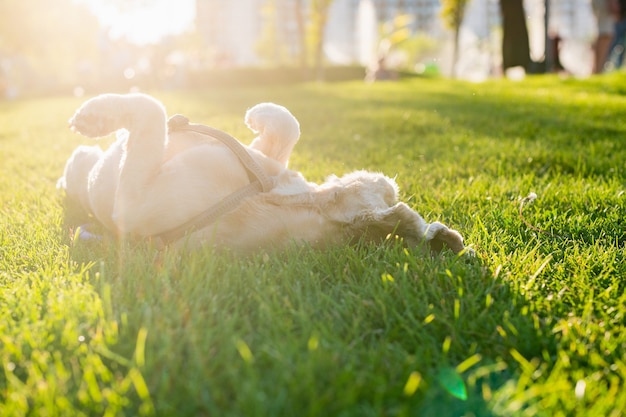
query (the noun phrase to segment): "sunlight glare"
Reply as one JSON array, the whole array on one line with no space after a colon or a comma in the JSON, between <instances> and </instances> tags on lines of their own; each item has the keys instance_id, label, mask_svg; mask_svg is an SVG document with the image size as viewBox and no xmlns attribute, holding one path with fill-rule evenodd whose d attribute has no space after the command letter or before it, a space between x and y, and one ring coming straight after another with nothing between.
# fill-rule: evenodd
<instances>
[{"instance_id":1,"label":"sunlight glare","mask_svg":"<svg viewBox=\"0 0 626 417\"><path fill-rule=\"evenodd\" d=\"M85 0L104 28L108 28L108 35L113 39L125 38L129 41L136 44L152 44L158 42L168 35L181 34L192 27L195 17L195 2L191 0L157 0L139 5L122 12L116 8L111 0Z\"/></svg>"}]
</instances>

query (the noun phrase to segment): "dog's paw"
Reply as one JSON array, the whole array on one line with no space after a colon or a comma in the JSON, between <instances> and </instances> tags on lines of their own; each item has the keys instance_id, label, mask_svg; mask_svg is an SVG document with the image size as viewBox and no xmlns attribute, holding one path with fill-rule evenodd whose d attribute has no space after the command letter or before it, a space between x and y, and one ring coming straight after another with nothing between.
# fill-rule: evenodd
<instances>
[{"instance_id":1,"label":"dog's paw","mask_svg":"<svg viewBox=\"0 0 626 417\"><path fill-rule=\"evenodd\" d=\"M271 103L261 103L248 110L245 117L245 123L252 131L260 135L250 144L250 148L258 150L267 156L281 163L286 167L291 153L300 135L299 124L296 118L284 107Z\"/></svg>"},{"instance_id":2,"label":"dog's paw","mask_svg":"<svg viewBox=\"0 0 626 417\"><path fill-rule=\"evenodd\" d=\"M255 133L263 133L266 124L275 118L275 114L281 115L283 107L270 103L260 103L249 109L248 110L245 115L244 121L248 128Z\"/></svg>"},{"instance_id":3,"label":"dog's paw","mask_svg":"<svg viewBox=\"0 0 626 417\"><path fill-rule=\"evenodd\" d=\"M432 253L436 254L441 252L445 245L455 253L458 254L473 252L472 248L466 248L464 244L463 238L460 233L455 230L450 229L446 226L438 222L435 222L427 226L425 236L425 240L429 243Z\"/></svg>"},{"instance_id":4,"label":"dog's paw","mask_svg":"<svg viewBox=\"0 0 626 417\"><path fill-rule=\"evenodd\" d=\"M120 124L120 110L115 95L102 95L89 100L82 105L69 120L69 125L72 131L79 133L84 136L96 138L108 135L122 127Z\"/></svg>"},{"instance_id":5,"label":"dog's paw","mask_svg":"<svg viewBox=\"0 0 626 417\"><path fill-rule=\"evenodd\" d=\"M273 103L260 103L249 109L246 113L244 120L249 129L261 136L275 136L287 141L297 141L300 135L299 124L296 118L291 114L287 108Z\"/></svg>"}]
</instances>

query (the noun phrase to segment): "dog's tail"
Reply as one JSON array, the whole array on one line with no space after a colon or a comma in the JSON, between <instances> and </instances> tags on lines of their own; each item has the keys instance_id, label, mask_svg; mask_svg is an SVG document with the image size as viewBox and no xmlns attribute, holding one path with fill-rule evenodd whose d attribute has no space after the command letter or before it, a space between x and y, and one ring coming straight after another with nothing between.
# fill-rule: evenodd
<instances>
[{"instance_id":1,"label":"dog's tail","mask_svg":"<svg viewBox=\"0 0 626 417\"><path fill-rule=\"evenodd\" d=\"M298 121L285 107L270 103L261 103L253 107L246 112L245 119L246 125L254 132L260 135L251 143L250 147L260 151L269 157L278 161L286 167L292 151L300 136L300 129Z\"/></svg>"}]
</instances>

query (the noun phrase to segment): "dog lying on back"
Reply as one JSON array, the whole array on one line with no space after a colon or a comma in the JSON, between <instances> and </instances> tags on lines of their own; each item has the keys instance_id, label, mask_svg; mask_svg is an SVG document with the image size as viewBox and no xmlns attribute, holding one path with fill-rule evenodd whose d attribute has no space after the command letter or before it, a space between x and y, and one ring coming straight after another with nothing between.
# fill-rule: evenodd
<instances>
[{"instance_id":1,"label":"dog lying on back","mask_svg":"<svg viewBox=\"0 0 626 417\"><path fill-rule=\"evenodd\" d=\"M214 137L192 130L170 128L164 106L152 97L141 94L118 95L108 94L90 99L79 108L70 120L71 129L87 137L102 137L117 131L117 139L105 152L97 146L79 146L70 157L57 187L64 189L69 202L78 206L115 235L158 238L176 245L225 247L241 253L284 248L293 243L305 243L318 248L364 241L383 241L390 235L398 235L407 246L422 246L439 253L445 245L455 253L468 252L459 233L438 222L428 223L406 204L397 201L398 188L394 180L380 173L357 171L341 177L331 176L323 184L309 182L298 172L288 169L289 157L300 136L299 122L286 108L270 103L258 104L246 112L245 124L259 136L248 146L237 144L253 166L272 185L244 195L224 208L224 201L251 184L250 170L239 155ZM213 218L197 224L193 220L215 207L221 208Z\"/></svg>"}]
</instances>

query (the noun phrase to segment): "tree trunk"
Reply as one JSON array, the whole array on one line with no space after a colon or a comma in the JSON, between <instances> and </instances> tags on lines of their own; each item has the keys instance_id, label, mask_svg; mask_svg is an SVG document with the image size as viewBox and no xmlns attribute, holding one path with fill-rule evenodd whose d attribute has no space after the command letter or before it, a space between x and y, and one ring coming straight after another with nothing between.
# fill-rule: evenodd
<instances>
[{"instance_id":1,"label":"tree trunk","mask_svg":"<svg viewBox=\"0 0 626 417\"><path fill-rule=\"evenodd\" d=\"M454 30L453 51L452 63L451 70L451 78L456 79L458 74L457 73L457 67L459 51L460 31L460 26L456 26Z\"/></svg>"},{"instance_id":2,"label":"tree trunk","mask_svg":"<svg viewBox=\"0 0 626 417\"><path fill-rule=\"evenodd\" d=\"M324 81L324 51L325 31L327 15L327 10L323 10L319 19L320 19L317 27L317 31L315 47L315 65L316 77L317 81Z\"/></svg>"},{"instance_id":3,"label":"tree trunk","mask_svg":"<svg viewBox=\"0 0 626 417\"><path fill-rule=\"evenodd\" d=\"M305 8L306 6L303 0L296 0L294 6L294 15L298 30L299 42L299 63L302 70L306 71L308 64L308 54L306 38L306 24L305 15L306 11Z\"/></svg>"},{"instance_id":4,"label":"tree trunk","mask_svg":"<svg viewBox=\"0 0 626 417\"><path fill-rule=\"evenodd\" d=\"M513 67L521 66L528 71L531 64L528 32L523 4L523 0L500 0L500 4L503 22L503 42L502 46L503 70Z\"/></svg>"},{"instance_id":5,"label":"tree trunk","mask_svg":"<svg viewBox=\"0 0 626 417\"><path fill-rule=\"evenodd\" d=\"M314 54L316 76L318 81L323 81L325 76L324 59L324 52L325 30L328 18L329 9L334 0L312 0L312 7L314 31L315 40L314 47Z\"/></svg>"}]
</instances>

